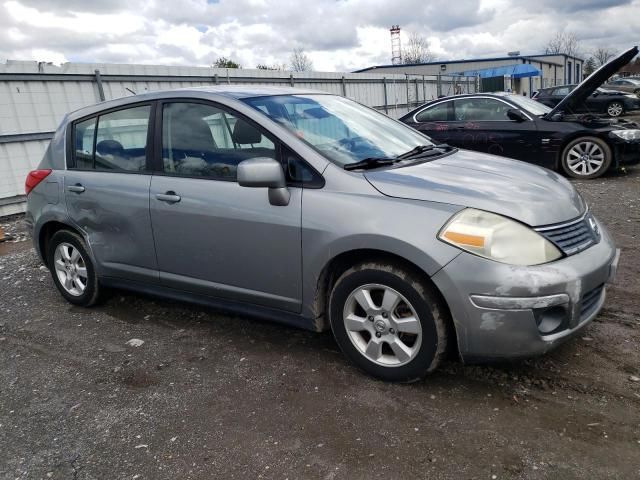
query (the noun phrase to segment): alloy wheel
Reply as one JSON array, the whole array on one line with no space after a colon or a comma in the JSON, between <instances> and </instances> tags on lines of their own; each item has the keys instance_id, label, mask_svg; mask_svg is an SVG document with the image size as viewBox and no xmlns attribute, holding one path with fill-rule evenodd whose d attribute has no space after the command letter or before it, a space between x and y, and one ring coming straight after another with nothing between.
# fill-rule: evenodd
<instances>
[{"instance_id":1,"label":"alloy wheel","mask_svg":"<svg viewBox=\"0 0 640 480\"><path fill-rule=\"evenodd\" d=\"M66 292L74 296L79 296L83 295L87 287L88 281L87 270L85 262L79 250L74 246L69 243L63 242L58 245L55 251L54 258L54 264L55 272L60 283Z\"/></svg>"},{"instance_id":2,"label":"alloy wheel","mask_svg":"<svg viewBox=\"0 0 640 480\"><path fill-rule=\"evenodd\" d=\"M607 108L607 112L609 116L613 117L617 117L621 115L623 113L624 109L622 104L617 102L615 102L610 104Z\"/></svg>"},{"instance_id":3,"label":"alloy wheel","mask_svg":"<svg viewBox=\"0 0 640 480\"><path fill-rule=\"evenodd\" d=\"M395 367L406 365L418 354L422 340L422 326L414 308L406 298L398 292L390 287L378 284L369 284L357 288L347 297L343 312L343 321L349 338L358 351L371 362L388 367Z\"/></svg>"},{"instance_id":4,"label":"alloy wheel","mask_svg":"<svg viewBox=\"0 0 640 480\"><path fill-rule=\"evenodd\" d=\"M592 175L602 168L605 160L605 154L603 150L597 143L589 141L582 141L572 147L567 154L566 162L569 169L577 175L580 176Z\"/></svg>"}]
</instances>

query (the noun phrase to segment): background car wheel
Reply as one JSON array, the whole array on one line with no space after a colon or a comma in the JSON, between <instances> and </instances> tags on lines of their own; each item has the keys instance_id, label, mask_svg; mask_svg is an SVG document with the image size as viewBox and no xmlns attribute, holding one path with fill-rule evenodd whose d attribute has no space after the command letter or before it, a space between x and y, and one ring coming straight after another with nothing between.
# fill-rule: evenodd
<instances>
[{"instance_id":1,"label":"background car wheel","mask_svg":"<svg viewBox=\"0 0 640 480\"><path fill-rule=\"evenodd\" d=\"M608 104L607 109L607 114L611 117L618 117L624 113L624 105L620 102L612 102Z\"/></svg>"},{"instance_id":2,"label":"background car wheel","mask_svg":"<svg viewBox=\"0 0 640 480\"><path fill-rule=\"evenodd\" d=\"M640 89L638 89L634 91L634 94L638 97L640 98Z\"/></svg>"},{"instance_id":3,"label":"background car wheel","mask_svg":"<svg viewBox=\"0 0 640 480\"><path fill-rule=\"evenodd\" d=\"M596 137L581 137L570 142L564 149L562 155L562 166L564 171L570 176L575 178L588 179L596 178L602 175L609 167L612 161L612 155L611 148L602 140Z\"/></svg>"},{"instance_id":4,"label":"background car wheel","mask_svg":"<svg viewBox=\"0 0 640 480\"><path fill-rule=\"evenodd\" d=\"M47 257L51 273L56 286L64 298L72 304L87 307L91 306L98 302L100 295L100 287L93 262L83 239L78 234L65 230L61 230L54 234L49 243L49 248Z\"/></svg>"},{"instance_id":5,"label":"background car wheel","mask_svg":"<svg viewBox=\"0 0 640 480\"><path fill-rule=\"evenodd\" d=\"M383 380L409 382L420 379L435 369L445 356L448 335L445 320L447 312L430 286L411 272L393 265L374 262L366 262L353 267L340 276L332 289L329 301L329 317L333 333L341 349L347 357L367 373Z\"/></svg>"}]
</instances>

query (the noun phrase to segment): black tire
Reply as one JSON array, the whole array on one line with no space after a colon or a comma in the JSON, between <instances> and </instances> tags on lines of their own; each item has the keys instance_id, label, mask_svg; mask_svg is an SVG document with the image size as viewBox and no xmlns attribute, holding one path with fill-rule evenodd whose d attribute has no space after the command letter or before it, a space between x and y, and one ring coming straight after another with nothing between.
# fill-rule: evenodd
<instances>
[{"instance_id":1,"label":"black tire","mask_svg":"<svg viewBox=\"0 0 640 480\"><path fill-rule=\"evenodd\" d=\"M612 151L608 144L600 138L587 136L588 137L580 137L573 140L566 145L561 154L561 164L562 168L567 175L574 178L583 179L591 179L599 177L605 173L609 168L612 162ZM595 170L589 173L580 174L580 172L572 170L570 164L575 158L571 153L574 148L585 143L589 143L596 144L600 149L603 155L603 160L600 166Z\"/></svg>"},{"instance_id":2,"label":"black tire","mask_svg":"<svg viewBox=\"0 0 640 480\"><path fill-rule=\"evenodd\" d=\"M640 98L640 89L636 89L634 92L635 95Z\"/></svg>"},{"instance_id":3,"label":"black tire","mask_svg":"<svg viewBox=\"0 0 640 480\"><path fill-rule=\"evenodd\" d=\"M329 319L334 336L343 353L354 363L368 374L385 381L402 382L412 382L420 379L436 369L446 355L448 340L447 318L448 310L442 304L432 287L412 272L391 264L370 261L354 266L342 274L335 283L329 296ZM376 363L368 358L355 345L348 333L343 316L346 303L352 293L359 288L371 284L382 285L394 290L409 302L419 320L421 331L421 340L415 348L415 355L405 364L394 366L386 366ZM384 342L384 337L378 342ZM386 333L393 332L393 328Z\"/></svg>"},{"instance_id":4,"label":"black tire","mask_svg":"<svg viewBox=\"0 0 640 480\"><path fill-rule=\"evenodd\" d=\"M55 284L62 295L67 301L75 305L86 307L92 306L99 302L102 293L96 272L93 260L86 246L84 239L76 233L66 230L60 230L54 234L50 241L47 256L48 266ZM59 278L54 264L55 260L55 253L58 246L63 243L69 244L73 247L80 253L87 273L86 287L81 295L73 295L66 290Z\"/></svg>"},{"instance_id":5,"label":"black tire","mask_svg":"<svg viewBox=\"0 0 640 480\"><path fill-rule=\"evenodd\" d=\"M616 118L624 114L625 112L623 103L619 101L613 101L608 104L606 108L606 112L609 117Z\"/></svg>"}]
</instances>

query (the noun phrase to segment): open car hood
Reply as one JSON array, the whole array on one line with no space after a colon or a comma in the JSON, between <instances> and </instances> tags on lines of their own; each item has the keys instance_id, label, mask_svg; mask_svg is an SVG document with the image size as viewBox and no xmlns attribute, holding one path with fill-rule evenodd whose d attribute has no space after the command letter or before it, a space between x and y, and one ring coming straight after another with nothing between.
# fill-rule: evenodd
<instances>
[{"instance_id":1,"label":"open car hood","mask_svg":"<svg viewBox=\"0 0 640 480\"><path fill-rule=\"evenodd\" d=\"M559 113L573 113L593 92L622 67L631 61L638 53L638 47L635 46L620 55L599 68L579 84L550 111L546 114L546 118L550 118Z\"/></svg>"}]
</instances>

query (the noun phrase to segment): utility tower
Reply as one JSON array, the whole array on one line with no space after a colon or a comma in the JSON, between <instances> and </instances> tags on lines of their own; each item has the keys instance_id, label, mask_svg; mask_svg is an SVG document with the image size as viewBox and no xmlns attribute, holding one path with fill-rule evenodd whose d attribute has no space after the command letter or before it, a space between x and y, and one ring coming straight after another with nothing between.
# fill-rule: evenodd
<instances>
[{"instance_id":1,"label":"utility tower","mask_svg":"<svg viewBox=\"0 0 640 480\"><path fill-rule=\"evenodd\" d=\"M402 64L402 51L401 42L400 29L399 25L393 25L390 30L391 37L392 57L392 64L397 65Z\"/></svg>"}]
</instances>

